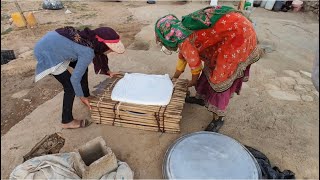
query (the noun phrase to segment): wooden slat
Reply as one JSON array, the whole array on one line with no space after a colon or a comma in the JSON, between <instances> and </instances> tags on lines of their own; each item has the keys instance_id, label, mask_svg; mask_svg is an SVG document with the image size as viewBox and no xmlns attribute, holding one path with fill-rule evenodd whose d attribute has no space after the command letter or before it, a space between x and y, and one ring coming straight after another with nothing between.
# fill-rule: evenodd
<instances>
[{"instance_id":1,"label":"wooden slat","mask_svg":"<svg viewBox=\"0 0 320 180\"><path fill-rule=\"evenodd\" d=\"M180 79L172 81L174 85L175 85L171 100L167 106L142 105L112 101L111 96L112 91L115 85L124 75L120 75L120 76L113 78L109 81L105 83L105 87L101 87L96 91L99 93L94 96L89 98L91 107L92 105L91 115L93 122L98 123L110 125L154 131L158 131L159 129L158 124L162 130L163 125L167 132L175 133L180 132L180 122L182 118L181 114L183 109L187 92L187 85L188 81ZM159 124L157 122L159 119Z\"/></svg>"}]
</instances>

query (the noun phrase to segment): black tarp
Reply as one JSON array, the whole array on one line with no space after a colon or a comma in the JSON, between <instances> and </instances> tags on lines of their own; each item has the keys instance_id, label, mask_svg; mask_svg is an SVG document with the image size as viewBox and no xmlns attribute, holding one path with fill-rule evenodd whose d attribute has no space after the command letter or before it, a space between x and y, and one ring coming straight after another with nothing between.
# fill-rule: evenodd
<instances>
[{"instance_id":1,"label":"black tarp","mask_svg":"<svg viewBox=\"0 0 320 180\"><path fill-rule=\"evenodd\" d=\"M245 146L251 153L254 156L258 163L260 167L262 174L262 179L295 179L295 173L289 170L279 171L281 170L277 167L276 166L272 167L270 161L265 154L251 147L247 146Z\"/></svg>"}]
</instances>

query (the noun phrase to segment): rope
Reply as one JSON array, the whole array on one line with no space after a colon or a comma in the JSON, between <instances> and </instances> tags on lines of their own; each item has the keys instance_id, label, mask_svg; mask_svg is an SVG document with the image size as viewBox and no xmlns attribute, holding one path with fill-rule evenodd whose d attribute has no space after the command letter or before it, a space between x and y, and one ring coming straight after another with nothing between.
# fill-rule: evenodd
<instances>
[{"instance_id":1,"label":"rope","mask_svg":"<svg viewBox=\"0 0 320 180\"><path fill-rule=\"evenodd\" d=\"M163 114L162 118L163 122L163 132L162 130L163 134L165 131L164 118L165 112L167 108L167 106L165 106L164 110L162 116Z\"/></svg>"},{"instance_id":2,"label":"rope","mask_svg":"<svg viewBox=\"0 0 320 180\"><path fill-rule=\"evenodd\" d=\"M159 109L157 114L157 112L154 113L154 115L156 119L158 128L158 132L164 132L161 130L160 123L160 119L159 115L162 107L161 105Z\"/></svg>"},{"instance_id":3,"label":"rope","mask_svg":"<svg viewBox=\"0 0 320 180\"><path fill-rule=\"evenodd\" d=\"M104 96L100 97L98 102L97 105L99 116L99 123L100 125L102 120L101 119L100 104L101 100L102 102L103 97Z\"/></svg>"},{"instance_id":4,"label":"rope","mask_svg":"<svg viewBox=\"0 0 320 180\"><path fill-rule=\"evenodd\" d=\"M117 109L117 113L119 117L120 120L122 120L121 116L120 115L120 107L122 102L119 102L116 109Z\"/></svg>"},{"instance_id":5,"label":"rope","mask_svg":"<svg viewBox=\"0 0 320 180\"><path fill-rule=\"evenodd\" d=\"M114 125L116 118L116 106L119 104L119 100L114 106L113 108L114 116L112 125L114 126Z\"/></svg>"},{"instance_id":6,"label":"rope","mask_svg":"<svg viewBox=\"0 0 320 180\"><path fill-rule=\"evenodd\" d=\"M99 115L99 121L100 125L102 122L100 121L102 121L101 117L100 104L103 100L105 97L105 92L99 99L98 103L97 104L98 111Z\"/></svg>"},{"instance_id":7,"label":"rope","mask_svg":"<svg viewBox=\"0 0 320 180\"><path fill-rule=\"evenodd\" d=\"M105 97L105 93L109 91L111 87L111 89L112 89L114 85L117 81L118 80L120 79L118 78L114 80L111 84L111 85L106 88L106 91L104 91L104 94L100 97L98 102L97 105L99 116L99 121L100 125L102 123L101 114L100 108L100 104L103 100ZM115 117L114 120L115 122ZM113 124L114 126L114 121Z\"/></svg>"}]
</instances>

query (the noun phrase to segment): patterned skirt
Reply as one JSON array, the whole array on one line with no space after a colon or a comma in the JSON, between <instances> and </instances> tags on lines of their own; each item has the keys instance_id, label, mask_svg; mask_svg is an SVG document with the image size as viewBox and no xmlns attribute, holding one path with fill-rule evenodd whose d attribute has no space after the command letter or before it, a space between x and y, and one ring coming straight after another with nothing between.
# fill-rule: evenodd
<instances>
[{"instance_id":1,"label":"patterned skirt","mask_svg":"<svg viewBox=\"0 0 320 180\"><path fill-rule=\"evenodd\" d=\"M233 81L233 83L230 88L222 92L216 92L212 87L209 82L207 77L206 77L205 73L202 73L199 79L195 88L197 93L195 98L203 99L208 110L218 115L219 116L225 116L225 113L230 100L234 94L235 93L239 95L242 85L242 83L248 81L250 68L250 64L245 70L243 74L243 77L237 78L237 79Z\"/></svg>"}]
</instances>

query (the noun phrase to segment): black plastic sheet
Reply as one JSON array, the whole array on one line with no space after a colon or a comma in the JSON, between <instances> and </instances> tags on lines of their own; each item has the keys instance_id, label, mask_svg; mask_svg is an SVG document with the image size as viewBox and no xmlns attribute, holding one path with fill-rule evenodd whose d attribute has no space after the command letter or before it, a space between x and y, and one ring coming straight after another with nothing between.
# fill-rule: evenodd
<instances>
[{"instance_id":1,"label":"black plastic sheet","mask_svg":"<svg viewBox=\"0 0 320 180\"><path fill-rule=\"evenodd\" d=\"M1 65L5 64L12 60L16 59L15 55L13 50L1 50Z\"/></svg>"},{"instance_id":2,"label":"black plastic sheet","mask_svg":"<svg viewBox=\"0 0 320 180\"><path fill-rule=\"evenodd\" d=\"M251 147L247 146L245 146L251 153L254 156L258 163L260 167L262 174L262 179L295 179L295 173L289 170L286 170L282 171L277 167L276 166L272 167L270 162L266 155L265 155L261 152Z\"/></svg>"}]
</instances>

